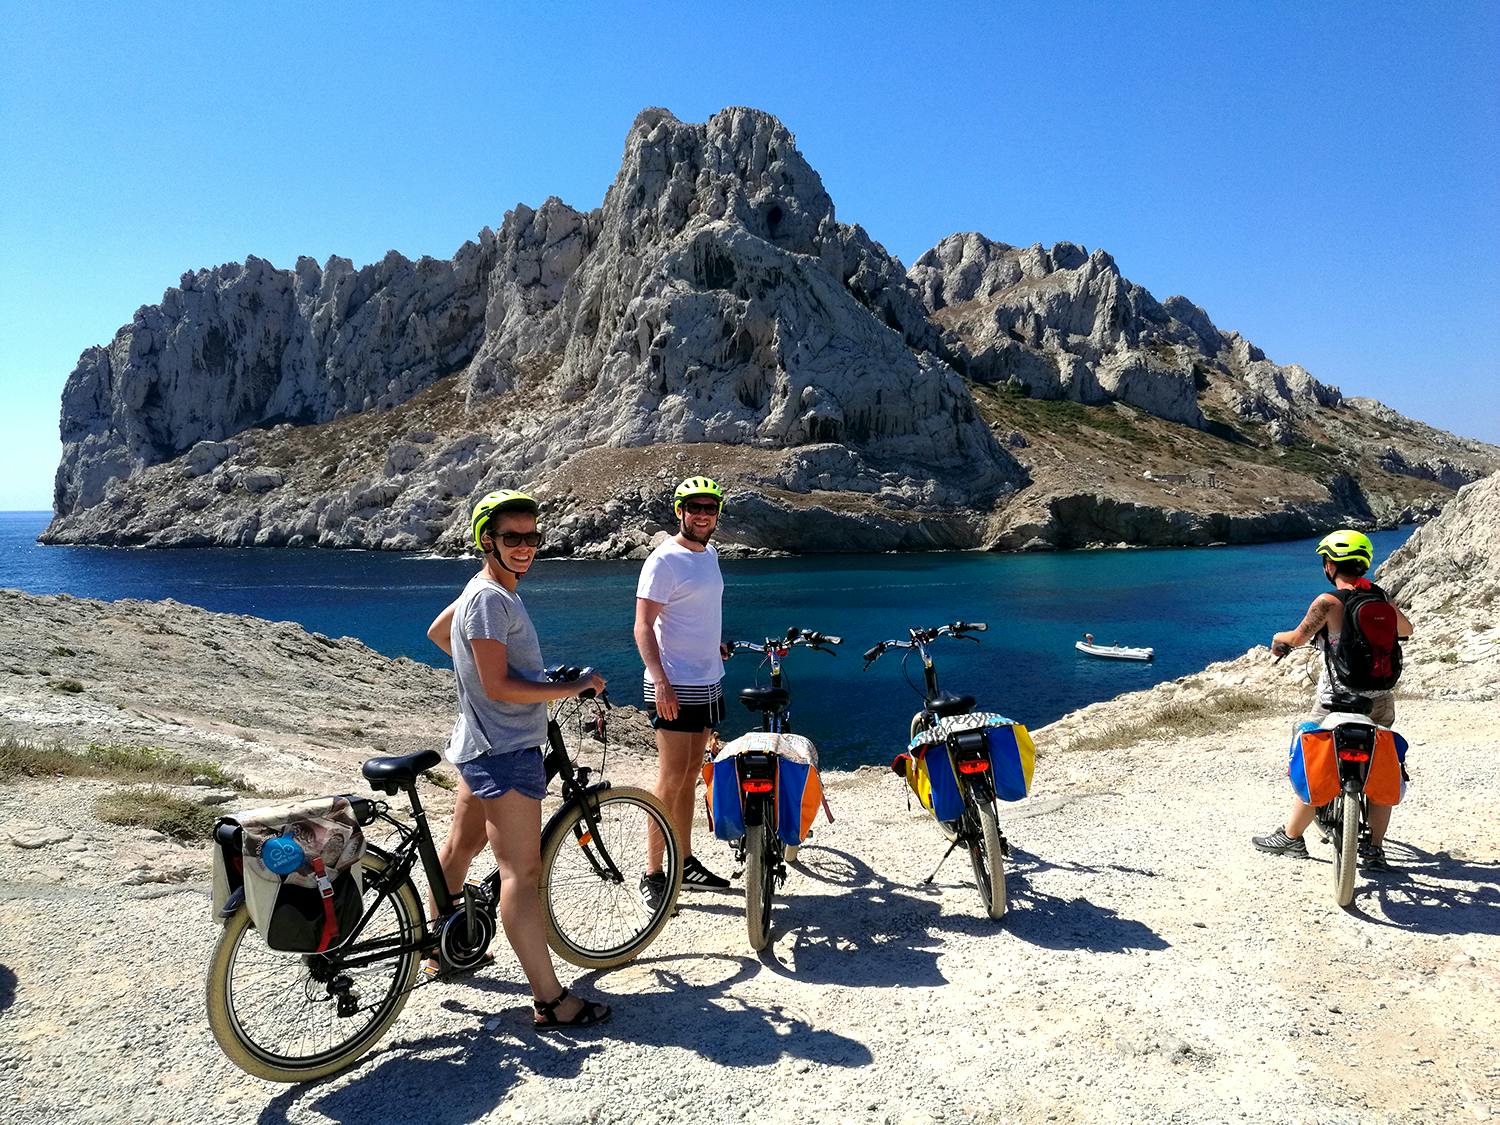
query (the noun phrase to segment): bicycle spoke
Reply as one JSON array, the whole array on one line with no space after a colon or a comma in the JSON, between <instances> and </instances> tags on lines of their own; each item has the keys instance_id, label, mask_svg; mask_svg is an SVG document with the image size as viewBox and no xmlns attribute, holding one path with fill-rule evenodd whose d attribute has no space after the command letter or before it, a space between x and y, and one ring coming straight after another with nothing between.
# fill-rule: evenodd
<instances>
[{"instance_id":1,"label":"bicycle spoke","mask_svg":"<svg viewBox=\"0 0 1500 1125\"><path fill-rule=\"evenodd\" d=\"M649 825L657 814L635 797L617 795L603 799L592 810L596 826L588 831L580 820L572 824L553 852L544 889L549 919L564 948L587 958L604 959L628 950L661 921L661 913L650 911L640 897L637 882L647 867ZM620 873L618 880L609 873L612 868Z\"/></svg>"}]
</instances>

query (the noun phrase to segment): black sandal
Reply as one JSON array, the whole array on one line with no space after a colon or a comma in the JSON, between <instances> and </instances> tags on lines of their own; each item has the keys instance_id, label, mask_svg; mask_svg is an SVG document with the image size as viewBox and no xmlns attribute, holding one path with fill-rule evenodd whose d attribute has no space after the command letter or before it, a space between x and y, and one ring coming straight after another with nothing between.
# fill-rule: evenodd
<instances>
[{"instance_id":1,"label":"black sandal","mask_svg":"<svg viewBox=\"0 0 1500 1125\"><path fill-rule=\"evenodd\" d=\"M532 1001L537 1017L532 1021L535 1029L563 1028L580 1028L596 1025L608 1019L611 1014L610 1006L594 1002L583 1001L579 1010L572 1019L562 1020L556 1016L556 1008L572 995L566 986L559 996L551 1002Z\"/></svg>"}]
</instances>

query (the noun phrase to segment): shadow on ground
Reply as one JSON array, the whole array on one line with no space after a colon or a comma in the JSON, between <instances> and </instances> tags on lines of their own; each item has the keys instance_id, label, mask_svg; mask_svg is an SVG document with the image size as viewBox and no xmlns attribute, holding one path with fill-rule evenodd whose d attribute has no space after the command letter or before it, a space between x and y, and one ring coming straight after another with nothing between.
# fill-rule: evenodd
<instances>
[{"instance_id":1,"label":"shadow on ground","mask_svg":"<svg viewBox=\"0 0 1500 1125\"><path fill-rule=\"evenodd\" d=\"M1423 933L1500 935L1500 864L1455 857L1448 852L1427 852L1407 844L1387 841L1387 855L1398 870L1380 874L1359 873L1354 900L1348 912L1376 924ZM1361 902L1378 903L1378 914L1366 910Z\"/></svg>"},{"instance_id":2,"label":"shadow on ground","mask_svg":"<svg viewBox=\"0 0 1500 1125\"><path fill-rule=\"evenodd\" d=\"M517 1084L533 1076L544 1079L577 1078L586 1059L616 1043L687 1049L718 1065L734 1068L762 1067L788 1056L831 1067L862 1067L873 1061L865 1044L833 1031L816 1029L775 1005L762 1008L730 993L731 988L760 971L754 958L719 955L680 955L635 962L647 971L647 988L614 996L600 986L608 974L590 974L577 982L582 993L615 1005L614 1016L605 1026L577 1032L542 1034L530 1029L530 1007L519 1003L497 1013L491 1007L474 1007L461 998L444 1000L443 1008L473 1017L472 1027L397 1043L374 1057L346 1084L319 1092L318 1084L287 1091L267 1106L258 1119L264 1125L287 1122L294 1105L299 1117L309 1108L336 1122L365 1121L377 1111L384 1120L418 1120L441 1124L475 1121L498 1107ZM516 993L525 998L521 985L480 977L465 983L482 992ZM699 976L705 964L719 963L726 975L712 984L686 978L680 966L691 966Z\"/></svg>"}]
</instances>

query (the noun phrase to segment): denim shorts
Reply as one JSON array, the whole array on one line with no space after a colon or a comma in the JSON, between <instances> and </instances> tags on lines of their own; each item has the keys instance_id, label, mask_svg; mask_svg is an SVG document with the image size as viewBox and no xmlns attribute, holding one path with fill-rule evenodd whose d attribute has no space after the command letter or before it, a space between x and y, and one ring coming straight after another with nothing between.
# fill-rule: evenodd
<instances>
[{"instance_id":1,"label":"denim shorts","mask_svg":"<svg viewBox=\"0 0 1500 1125\"><path fill-rule=\"evenodd\" d=\"M513 752L491 753L458 764L458 769L465 782L476 797L488 799L498 798L513 790L532 800L542 800L548 791L542 750L538 747Z\"/></svg>"}]
</instances>

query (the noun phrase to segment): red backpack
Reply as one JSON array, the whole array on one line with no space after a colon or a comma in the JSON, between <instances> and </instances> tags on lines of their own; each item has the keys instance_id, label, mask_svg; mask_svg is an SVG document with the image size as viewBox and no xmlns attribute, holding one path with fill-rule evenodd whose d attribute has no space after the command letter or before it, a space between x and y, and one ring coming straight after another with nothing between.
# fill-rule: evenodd
<instances>
[{"instance_id":1,"label":"red backpack","mask_svg":"<svg viewBox=\"0 0 1500 1125\"><path fill-rule=\"evenodd\" d=\"M1334 680L1355 691L1384 691L1395 687L1402 670L1402 653L1397 634L1398 615L1384 591L1368 581L1363 580L1356 589L1334 591L1345 609L1344 623L1337 645L1325 647L1326 658Z\"/></svg>"}]
</instances>

